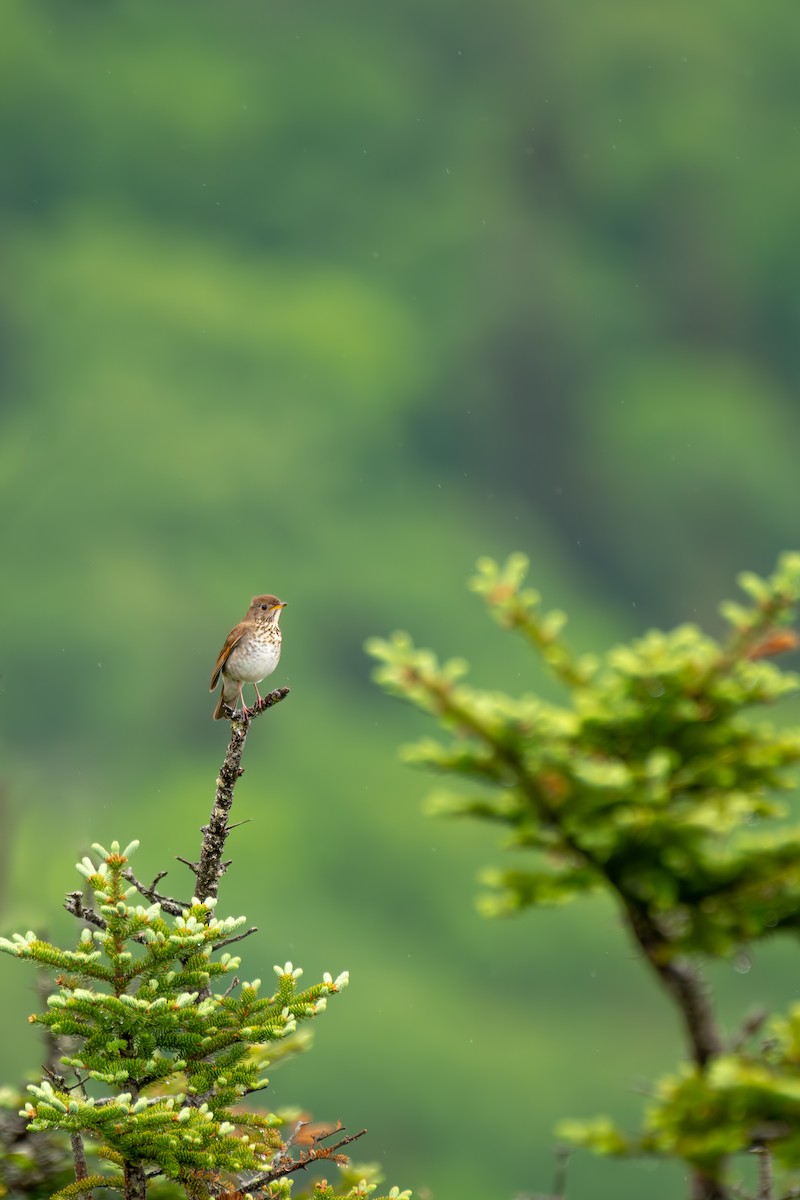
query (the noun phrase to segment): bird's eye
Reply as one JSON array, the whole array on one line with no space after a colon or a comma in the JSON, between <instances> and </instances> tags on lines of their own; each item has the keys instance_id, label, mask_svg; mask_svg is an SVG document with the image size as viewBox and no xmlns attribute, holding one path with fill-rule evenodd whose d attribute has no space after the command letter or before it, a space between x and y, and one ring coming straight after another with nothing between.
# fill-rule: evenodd
<instances>
[{"instance_id":1,"label":"bird's eye","mask_svg":"<svg viewBox=\"0 0 800 1200\"><path fill-rule=\"evenodd\" d=\"M266 611L268 607L268 605L266 604L262 604L261 607L262 610Z\"/></svg>"}]
</instances>

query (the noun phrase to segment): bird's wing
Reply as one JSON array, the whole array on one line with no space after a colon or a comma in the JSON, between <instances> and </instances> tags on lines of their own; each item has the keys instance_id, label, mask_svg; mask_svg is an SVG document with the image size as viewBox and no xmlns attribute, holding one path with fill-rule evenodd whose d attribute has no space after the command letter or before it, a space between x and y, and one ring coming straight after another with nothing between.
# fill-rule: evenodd
<instances>
[{"instance_id":1,"label":"bird's wing","mask_svg":"<svg viewBox=\"0 0 800 1200\"><path fill-rule=\"evenodd\" d=\"M214 690L219 679L220 674L224 667L232 651L240 641L244 633L245 626L243 622L234 627L228 636L220 652L216 661L211 680L210 691Z\"/></svg>"}]
</instances>

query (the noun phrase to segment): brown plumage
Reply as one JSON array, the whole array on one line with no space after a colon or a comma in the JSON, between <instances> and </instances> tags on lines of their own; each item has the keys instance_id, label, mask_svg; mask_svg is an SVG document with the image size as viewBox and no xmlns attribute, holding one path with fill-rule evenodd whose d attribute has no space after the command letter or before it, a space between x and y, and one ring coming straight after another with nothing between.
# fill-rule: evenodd
<instances>
[{"instance_id":1,"label":"brown plumage","mask_svg":"<svg viewBox=\"0 0 800 1200\"><path fill-rule=\"evenodd\" d=\"M272 594L254 596L245 618L231 630L217 658L211 680L210 691L214 690L221 677L222 684L213 719L223 719L226 715L224 708L235 709L237 698L241 703L243 714L247 715L249 711L244 701L242 686L245 682L253 683L260 702L257 684L278 666L281 648L281 632L278 622L285 603Z\"/></svg>"}]
</instances>

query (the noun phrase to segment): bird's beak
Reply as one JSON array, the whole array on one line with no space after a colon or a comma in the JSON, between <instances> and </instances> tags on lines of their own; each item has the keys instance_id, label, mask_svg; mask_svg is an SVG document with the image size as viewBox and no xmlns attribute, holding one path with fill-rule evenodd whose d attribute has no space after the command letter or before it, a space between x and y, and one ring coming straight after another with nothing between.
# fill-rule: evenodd
<instances>
[{"instance_id":1,"label":"bird's beak","mask_svg":"<svg viewBox=\"0 0 800 1200\"><path fill-rule=\"evenodd\" d=\"M287 602L281 602L275 606L275 608L280 609L286 607Z\"/></svg>"}]
</instances>

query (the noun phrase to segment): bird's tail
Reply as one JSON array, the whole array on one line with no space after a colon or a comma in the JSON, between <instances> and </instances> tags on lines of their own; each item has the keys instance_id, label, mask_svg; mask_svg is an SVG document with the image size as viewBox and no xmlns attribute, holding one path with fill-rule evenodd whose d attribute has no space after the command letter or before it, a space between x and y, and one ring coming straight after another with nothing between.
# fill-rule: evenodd
<instances>
[{"instance_id":1,"label":"bird's tail","mask_svg":"<svg viewBox=\"0 0 800 1200\"><path fill-rule=\"evenodd\" d=\"M225 719L229 716L225 709L235 709L238 693L238 687L235 682L228 679L223 672L222 677L222 683L213 716L214 720Z\"/></svg>"}]
</instances>

